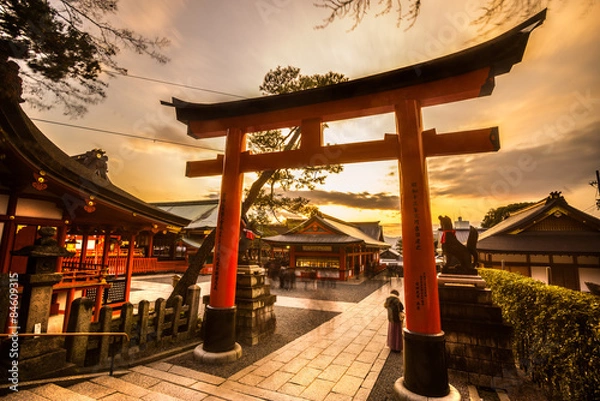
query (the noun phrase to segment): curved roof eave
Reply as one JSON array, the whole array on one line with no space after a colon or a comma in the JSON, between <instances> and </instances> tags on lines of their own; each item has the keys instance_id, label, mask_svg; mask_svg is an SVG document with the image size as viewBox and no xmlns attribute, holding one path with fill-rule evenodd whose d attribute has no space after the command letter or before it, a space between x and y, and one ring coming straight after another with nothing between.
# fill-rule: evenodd
<instances>
[{"instance_id":1,"label":"curved roof eave","mask_svg":"<svg viewBox=\"0 0 600 401\"><path fill-rule=\"evenodd\" d=\"M74 160L61 150L43 134L27 116L19 105L14 103L3 100L0 104L0 126L5 133L12 149L22 160L33 168L43 169L47 177L65 187L70 188L78 194L84 193L95 197L96 202L102 202L114 208L135 213L139 216L151 220L158 220L170 225L183 227L189 224L189 220L164 211L145 202L129 194L108 181L97 176L89 169Z\"/></svg>"},{"instance_id":2,"label":"curved roof eave","mask_svg":"<svg viewBox=\"0 0 600 401\"><path fill-rule=\"evenodd\" d=\"M281 110L362 96L367 96L435 81L464 74L489 67L489 75L478 96L490 95L494 86L494 77L509 72L513 65L520 62L524 53L531 31L544 22L546 15L546 8L524 22L495 38L465 50L447 56L394 70L332 85L289 93L220 103L195 103L173 98L171 103L162 101L162 105L175 106L178 121L188 124L192 121L211 121Z\"/></svg>"}]
</instances>

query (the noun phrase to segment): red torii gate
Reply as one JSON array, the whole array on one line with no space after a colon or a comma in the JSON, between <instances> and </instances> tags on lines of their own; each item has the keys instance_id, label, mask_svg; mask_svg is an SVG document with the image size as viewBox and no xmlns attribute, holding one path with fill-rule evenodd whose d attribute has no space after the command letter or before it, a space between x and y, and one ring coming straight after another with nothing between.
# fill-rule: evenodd
<instances>
[{"instance_id":1,"label":"red torii gate","mask_svg":"<svg viewBox=\"0 0 600 401\"><path fill-rule=\"evenodd\" d=\"M421 108L490 95L493 89L495 76L509 72L513 65L521 61L531 31L542 23L546 14L545 10L497 38L455 54L401 69L329 86L292 93L216 104L197 104L174 99L170 105L176 108L177 119L188 125L188 134L198 139L227 135L225 154L213 160L188 162L186 176L193 177L223 174L215 246L215 256L209 304L207 308L203 351L211 353L228 353L238 346L235 342L235 291L243 173L272 169L386 160L399 161L406 315L404 376L399 382L410 393L433 397L443 397L450 393L444 354L444 334L441 328L426 158L499 150L498 127L462 132L438 134L433 130L423 131ZM397 134L386 134L383 140L340 145L322 146L322 123L390 112L395 113ZM299 149L265 154L252 154L245 149L246 133L301 126L301 143Z\"/></svg>"}]
</instances>

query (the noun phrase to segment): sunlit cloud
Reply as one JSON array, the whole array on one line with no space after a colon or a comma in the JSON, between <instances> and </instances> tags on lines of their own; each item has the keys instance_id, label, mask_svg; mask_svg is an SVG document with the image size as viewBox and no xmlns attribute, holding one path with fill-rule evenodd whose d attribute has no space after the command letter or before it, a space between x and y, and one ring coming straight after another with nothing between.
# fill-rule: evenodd
<instances>
[{"instance_id":1,"label":"sunlit cloud","mask_svg":"<svg viewBox=\"0 0 600 401\"><path fill-rule=\"evenodd\" d=\"M429 170L432 184L431 191L432 196L491 196L506 199L514 199L520 197L537 197L554 190L567 190L572 187L588 183L589 178L598 167L598 149L600 149L600 122L588 126L583 130L571 132L553 141L545 141L526 149L500 150L498 153L472 156L462 159L453 157L452 161L434 160L429 161Z\"/></svg>"}]
</instances>

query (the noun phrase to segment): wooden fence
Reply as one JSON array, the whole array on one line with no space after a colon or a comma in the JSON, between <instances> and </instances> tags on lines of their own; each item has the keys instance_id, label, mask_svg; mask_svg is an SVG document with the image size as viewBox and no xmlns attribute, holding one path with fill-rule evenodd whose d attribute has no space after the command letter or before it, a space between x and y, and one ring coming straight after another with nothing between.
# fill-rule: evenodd
<instances>
[{"instance_id":1,"label":"wooden fence","mask_svg":"<svg viewBox=\"0 0 600 401\"><path fill-rule=\"evenodd\" d=\"M152 308L150 301L141 301L137 307L137 313L134 313L134 305L128 302L122 305L119 312L115 313L112 307L106 305L101 308L98 322L91 323L94 303L89 298L79 298L73 301L67 331L81 333L107 333L124 332L129 337L92 335L71 336L65 337L65 347L67 351L67 361L80 366L109 366L111 358L131 359L176 345L199 334L198 319L200 296L200 288L195 285L188 287L185 301L178 295L172 307L166 307L166 300L162 298L156 300Z\"/></svg>"}]
</instances>

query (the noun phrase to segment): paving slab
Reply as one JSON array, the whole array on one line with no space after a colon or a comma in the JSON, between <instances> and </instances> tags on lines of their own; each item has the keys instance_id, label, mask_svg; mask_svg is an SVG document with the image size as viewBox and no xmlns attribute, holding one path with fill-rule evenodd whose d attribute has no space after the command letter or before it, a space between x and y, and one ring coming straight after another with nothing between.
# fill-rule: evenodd
<instances>
[{"instance_id":1,"label":"paving slab","mask_svg":"<svg viewBox=\"0 0 600 401\"><path fill-rule=\"evenodd\" d=\"M30 391L36 395L52 401L92 401L93 398L83 395L77 393L65 388L59 386L54 384L47 384L42 386L31 389Z\"/></svg>"}]
</instances>

